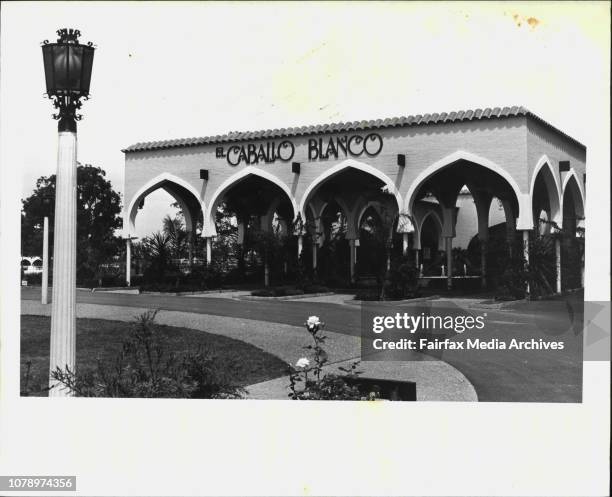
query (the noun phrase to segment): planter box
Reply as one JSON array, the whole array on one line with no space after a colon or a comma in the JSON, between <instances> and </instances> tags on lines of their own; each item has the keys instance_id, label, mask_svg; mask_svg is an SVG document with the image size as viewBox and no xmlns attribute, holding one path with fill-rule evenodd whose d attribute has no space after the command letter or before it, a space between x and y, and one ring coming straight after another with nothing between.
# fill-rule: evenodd
<instances>
[{"instance_id":1,"label":"planter box","mask_svg":"<svg viewBox=\"0 0 612 497\"><path fill-rule=\"evenodd\" d=\"M344 379L349 385L356 386L365 395L373 391L378 391L380 399L395 401L416 401L416 383L414 382L385 379L366 377L360 377L356 378L350 377L344 377Z\"/></svg>"}]
</instances>

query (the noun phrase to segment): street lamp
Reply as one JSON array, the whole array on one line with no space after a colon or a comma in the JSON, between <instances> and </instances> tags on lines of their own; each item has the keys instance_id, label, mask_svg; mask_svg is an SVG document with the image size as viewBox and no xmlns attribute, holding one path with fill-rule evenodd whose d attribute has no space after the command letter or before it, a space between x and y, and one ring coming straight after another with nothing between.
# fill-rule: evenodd
<instances>
[{"instance_id":1,"label":"street lamp","mask_svg":"<svg viewBox=\"0 0 612 497\"><path fill-rule=\"evenodd\" d=\"M94 52L94 48L91 42L86 45L78 43L80 31L72 29L61 29L56 32L59 37L56 43L43 42L42 47L47 94L59 112L52 117L58 121L58 145L54 231L53 286L51 329L49 396L72 396L71 392L57 384L51 377L51 372L57 368L75 370L76 322L75 318L76 304L76 152L76 122L83 117L75 112L81 108L81 98L88 99Z\"/></svg>"}]
</instances>

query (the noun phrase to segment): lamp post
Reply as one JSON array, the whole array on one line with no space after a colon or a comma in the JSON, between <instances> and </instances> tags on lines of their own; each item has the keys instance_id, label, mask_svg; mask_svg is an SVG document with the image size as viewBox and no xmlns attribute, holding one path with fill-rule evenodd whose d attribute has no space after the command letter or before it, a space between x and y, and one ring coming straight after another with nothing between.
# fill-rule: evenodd
<instances>
[{"instance_id":1,"label":"lamp post","mask_svg":"<svg viewBox=\"0 0 612 497\"><path fill-rule=\"evenodd\" d=\"M61 29L57 31L59 37L56 43L43 42L42 48L47 94L59 112L52 117L58 121L58 146L54 230L53 289L51 328L49 396L71 396L73 393L55 382L50 373L57 368L75 370L76 322L75 318L76 304L76 182L77 122L82 116L77 113L81 106L81 98L88 99L94 52L94 48L91 42L86 45L78 43L80 31L72 29Z\"/></svg>"}]
</instances>

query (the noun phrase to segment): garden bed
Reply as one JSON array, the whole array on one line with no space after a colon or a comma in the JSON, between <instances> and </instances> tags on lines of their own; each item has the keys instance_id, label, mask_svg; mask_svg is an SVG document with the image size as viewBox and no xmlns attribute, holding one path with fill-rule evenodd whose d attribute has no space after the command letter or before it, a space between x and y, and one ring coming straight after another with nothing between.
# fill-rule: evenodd
<instances>
[{"instance_id":1,"label":"garden bed","mask_svg":"<svg viewBox=\"0 0 612 497\"><path fill-rule=\"evenodd\" d=\"M215 361L223 367L222 373L233 383L239 386L244 386L276 378L286 374L288 365L280 359L254 346L238 340L196 330L154 324L155 328L163 337L167 346L167 353L181 354L199 349L209 352L215 357ZM33 396L47 396L45 389L48 383L50 332L50 317L23 315L21 319L21 388L22 394ZM96 319L77 319L77 370L83 373L94 370L99 360L107 364L111 362L121 350L123 342L129 334L132 323ZM30 361L29 379L26 386L24 379Z\"/></svg>"}]
</instances>

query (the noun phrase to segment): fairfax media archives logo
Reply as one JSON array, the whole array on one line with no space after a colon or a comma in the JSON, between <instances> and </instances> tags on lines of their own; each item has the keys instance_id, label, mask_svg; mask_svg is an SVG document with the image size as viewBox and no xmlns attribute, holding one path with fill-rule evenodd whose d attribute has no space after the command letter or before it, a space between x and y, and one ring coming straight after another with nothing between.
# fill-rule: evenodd
<instances>
[{"instance_id":1,"label":"fairfax media archives logo","mask_svg":"<svg viewBox=\"0 0 612 497\"><path fill-rule=\"evenodd\" d=\"M408 309L390 304L363 303L362 310L361 358L366 361L416 361L432 359L442 360L445 353L469 353L506 352L524 360L531 352L568 354L578 360L585 360L610 360L605 344L609 344L609 335L606 331L605 319L609 314L609 305L568 298L538 306L537 310L526 316L522 313L514 314L511 309L486 311L477 309L467 309L457 306L438 309L427 300Z\"/></svg>"}]
</instances>

